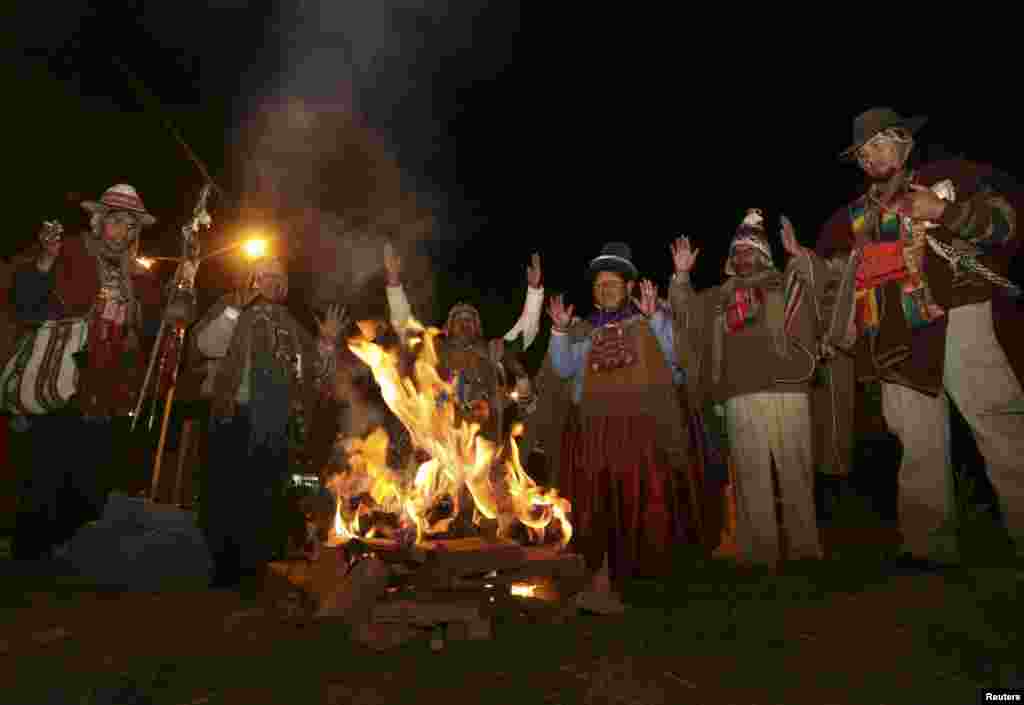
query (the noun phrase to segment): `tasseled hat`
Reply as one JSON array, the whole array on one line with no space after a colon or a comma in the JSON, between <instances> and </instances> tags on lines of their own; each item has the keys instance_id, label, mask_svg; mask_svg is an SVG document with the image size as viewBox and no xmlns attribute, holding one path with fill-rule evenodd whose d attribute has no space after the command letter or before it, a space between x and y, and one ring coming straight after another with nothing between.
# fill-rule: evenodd
<instances>
[{"instance_id":1,"label":"tasseled hat","mask_svg":"<svg viewBox=\"0 0 1024 705\"><path fill-rule=\"evenodd\" d=\"M732 263L732 257L736 247L742 244L756 249L764 258L766 265L774 268L771 248L765 234L763 213L760 209L750 208L747 212L743 220L739 226L730 244L729 254L725 267L725 275L734 276L735 272Z\"/></svg>"},{"instance_id":2,"label":"tasseled hat","mask_svg":"<svg viewBox=\"0 0 1024 705\"><path fill-rule=\"evenodd\" d=\"M453 323L456 318L462 316L467 316L471 318L473 322L475 330L475 334L478 338L482 336L482 328L481 319L478 310L470 304L464 302L460 302L453 306L450 310L444 327L442 333L447 336L451 329Z\"/></svg>"}]
</instances>

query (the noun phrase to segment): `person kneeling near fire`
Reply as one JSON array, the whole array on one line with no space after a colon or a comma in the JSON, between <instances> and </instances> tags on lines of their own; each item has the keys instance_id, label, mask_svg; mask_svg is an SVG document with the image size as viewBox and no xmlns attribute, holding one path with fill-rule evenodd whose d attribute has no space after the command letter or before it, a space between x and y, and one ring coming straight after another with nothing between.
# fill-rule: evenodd
<instances>
[{"instance_id":1,"label":"person kneeling near fire","mask_svg":"<svg viewBox=\"0 0 1024 705\"><path fill-rule=\"evenodd\" d=\"M573 319L573 306L566 306L560 294L549 302L548 312L553 322L549 353L552 368L560 378L573 380L573 399L578 418L562 435L563 450L571 446L572 452L563 454L561 489L572 505L575 548L583 555L592 577L590 589L581 594L581 606L603 612L620 606L617 595L624 580L635 576L667 574L673 546L686 540L687 526L677 487L684 481L689 454L689 441L674 386L683 374L674 363L672 317L658 302L656 287L649 281L640 282L640 300L631 297L638 275L628 244L608 243L590 265L586 275L592 281L595 312L586 320Z\"/></svg>"}]
</instances>

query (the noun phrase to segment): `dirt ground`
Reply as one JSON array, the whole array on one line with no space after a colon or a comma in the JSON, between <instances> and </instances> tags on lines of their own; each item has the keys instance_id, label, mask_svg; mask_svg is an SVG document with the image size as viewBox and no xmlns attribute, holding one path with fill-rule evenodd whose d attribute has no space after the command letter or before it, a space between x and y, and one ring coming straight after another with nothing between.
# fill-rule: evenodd
<instances>
[{"instance_id":1,"label":"dirt ground","mask_svg":"<svg viewBox=\"0 0 1024 705\"><path fill-rule=\"evenodd\" d=\"M23 580L23 592L9 580L0 609L0 680L14 703L149 702L176 705L291 703L386 705L423 702L494 703L670 705L681 703L799 703L974 702L978 684L960 664L972 654L949 655L948 648L970 651L972 641L961 638L944 647L934 635L922 635L965 598L964 586L935 575L895 577L885 583L831 591L823 598L790 594L786 599L736 587L697 575L686 586L658 585L621 617L581 616L561 625L513 620L498 624L492 642L449 643L441 653L432 653L425 638L382 654L351 644L343 625L285 618L257 597L226 591L170 591L158 594L128 594L86 590L58 577ZM90 687L118 679L152 695L151 700L81 700Z\"/></svg>"}]
</instances>

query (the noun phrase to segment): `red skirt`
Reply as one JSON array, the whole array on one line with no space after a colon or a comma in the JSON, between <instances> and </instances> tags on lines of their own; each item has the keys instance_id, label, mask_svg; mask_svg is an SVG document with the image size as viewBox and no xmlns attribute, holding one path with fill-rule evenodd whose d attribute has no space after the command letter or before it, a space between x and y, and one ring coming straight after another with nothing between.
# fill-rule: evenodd
<instances>
[{"instance_id":1,"label":"red skirt","mask_svg":"<svg viewBox=\"0 0 1024 705\"><path fill-rule=\"evenodd\" d=\"M608 553L610 576L614 582L633 577L663 576L670 571L673 548L688 539L687 509L678 499L686 494L679 490L685 476L670 466L665 455L657 449L655 421L648 417L600 417L571 420L562 436L561 457L562 491L572 504L571 521L574 529L573 548L585 558L588 569L597 571Z\"/></svg>"}]
</instances>

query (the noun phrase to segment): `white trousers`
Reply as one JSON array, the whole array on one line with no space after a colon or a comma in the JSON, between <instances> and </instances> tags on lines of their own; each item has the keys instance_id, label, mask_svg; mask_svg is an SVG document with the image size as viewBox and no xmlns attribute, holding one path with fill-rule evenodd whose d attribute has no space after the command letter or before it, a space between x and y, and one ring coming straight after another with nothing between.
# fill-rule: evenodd
<instances>
[{"instance_id":1,"label":"white trousers","mask_svg":"<svg viewBox=\"0 0 1024 705\"><path fill-rule=\"evenodd\" d=\"M804 393L772 393L747 394L728 400L725 406L731 450L736 474L736 539L740 558L753 563L774 564L781 556L771 464L774 457L779 483L783 526L789 541L790 558L820 558L822 553L816 518L814 494L813 439L808 395Z\"/></svg>"},{"instance_id":2,"label":"white trousers","mask_svg":"<svg viewBox=\"0 0 1024 705\"><path fill-rule=\"evenodd\" d=\"M900 522L906 549L922 557L930 552L932 533L954 512L948 393L968 423L986 465L990 480L997 491L1008 530L1020 546L1024 539L1024 415L994 413L1022 397L1022 388L995 336L990 301L956 308L949 312L943 381L946 393L934 398L897 385L883 384L883 414L890 429L903 443L903 458L898 477Z\"/></svg>"}]
</instances>

